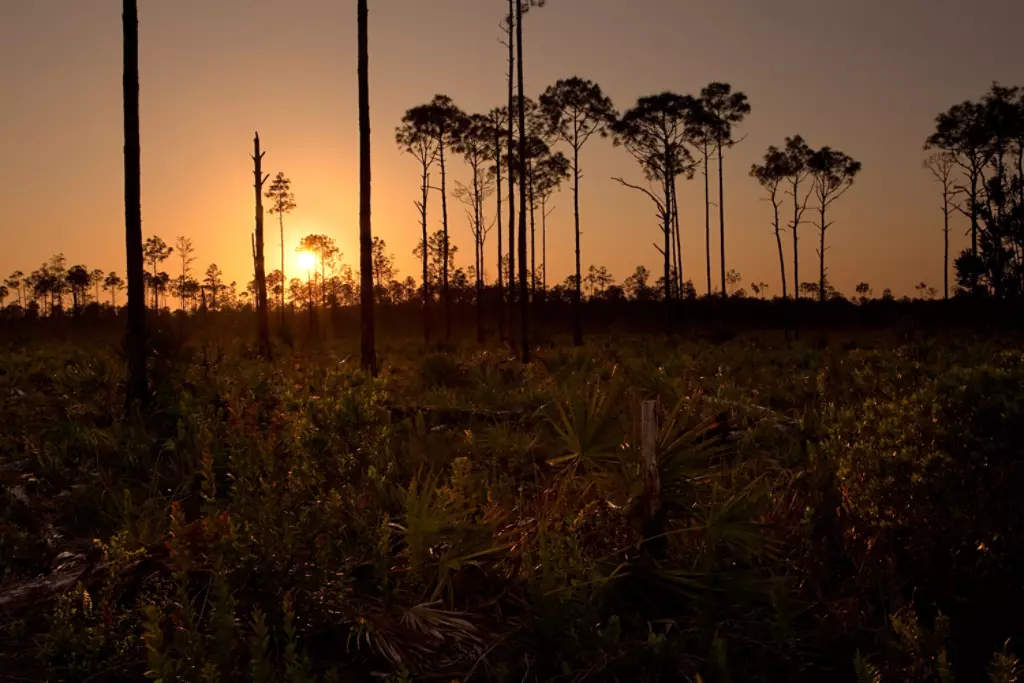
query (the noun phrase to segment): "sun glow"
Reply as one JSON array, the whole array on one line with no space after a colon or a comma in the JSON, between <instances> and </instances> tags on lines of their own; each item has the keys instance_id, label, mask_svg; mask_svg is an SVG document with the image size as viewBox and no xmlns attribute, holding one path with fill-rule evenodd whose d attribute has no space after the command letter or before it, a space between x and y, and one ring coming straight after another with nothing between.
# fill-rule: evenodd
<instances>
[{"instance_id":1,"label":"sun glow","mask_svg":"<svg viewBox=\"0 0 1024 683\"><path fill-rule=\"evenodd\" d=\"M302 251L297 254L296 262L299 268L304 271L310 271L315 269L316 265L316 256L312 252Z\"/></svg>"}]
</instances>

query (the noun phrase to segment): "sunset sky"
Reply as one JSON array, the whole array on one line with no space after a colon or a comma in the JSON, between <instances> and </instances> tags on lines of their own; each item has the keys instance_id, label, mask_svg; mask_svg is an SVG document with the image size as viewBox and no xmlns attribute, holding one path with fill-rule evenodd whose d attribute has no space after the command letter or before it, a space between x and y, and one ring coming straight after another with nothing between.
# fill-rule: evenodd
<instances>
[{"instance_id":1,"label":"sunset sky","mask_svg":"<svg viewBox=\"0 0 1024 683\"><path fill-rule=\"evenodd\" d=\"M557 79L576 75L597 81L622 111L642 96L666 90L695 94L710 81L728 81L748 95L754 111L737 132L746 138L726 156L727 267L742 272L744 286L762 280L781 293L769 203L747 172L768 146L800 132L812 146L832 145L864 163L857 185L835 206L827 256L831 282L847 295L862 280L904 295L920 281L942 288L941 195L922 165L922 146L936 113L961 100L981 97L994 79L1011 85L1024 82L1024 56L1020 41L1024 2L1017 0L551 0L526 20L527 93L534 97ZM214 261L241 287L253 276L249 239L253 226L251 144L257 129L267 152L265 170L290 175L299 208L286 218L287 268L295 275L294 246L302 235L325 232L337 241L348 264L357 262L358 148L355 1L332 0L140 0L143 234L194 239L200 271ZM27 272L58 251L72 263L124 273L124 249L120 0L4 0L0 6L0 183L4 197L0 277L18 268ZM418 167L394 144L394 130L405 110L443 92L471 113L503 104L506 66L499 25L506 4L499 0L371 0L371 97L373 132L373 228L397 257L402 277L416 274ZM620 282L639 264L657 265L658 224L649 200L614 183L610 177L643 178L634 160L607 140L594 139L583 151L583 264L605 265ZM700 177L682 185L681 202L685 275L704 292L703 185ZM561 281L572 268L572 196L566 187L549 224L549 283ZM452 203L450 226L462 267L472 263L470 230L460 207ZM801 280L816 279L816 230L808 224L801 231ZM268 231L269 267L279 267L277 227ZM957 217L953 252L966 245L964 218ZM432 230L440 227L440 197L431 197ZM494 280L494 233L488 238L488 280ZM452 160L452 178L466 179L466 164ZM786 234L787 268L791 265L791 237Z\"/></svg>"}]
</instances>

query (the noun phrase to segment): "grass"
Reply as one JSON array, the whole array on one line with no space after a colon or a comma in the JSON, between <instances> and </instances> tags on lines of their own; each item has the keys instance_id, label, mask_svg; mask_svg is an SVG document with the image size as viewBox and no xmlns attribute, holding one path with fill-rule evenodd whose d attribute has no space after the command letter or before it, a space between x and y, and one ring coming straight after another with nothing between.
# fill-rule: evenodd
<instances>
[{"instance_id":1,"label":"grass","mask_svg":"<svg viewBox=\"0 0 1024 683\"><path fill-rule=\"evenodd\" d=\"M1024 356L1016 343L965 336L937 341L853 336L825 343L739 336L725 343L644 338L595 339L585 348L544 347L525 368L501 347L425 351L412 342L383 345L381 377L366 378L342 345L279 349L271 366L234 341L195 343L167 332L157 336L152 416L122 420L123 365L114 347L11 343L0 354L0 594L0 668L20 680L304 681L425 680L497 681L1016 680L1024 553L1018 433L1024 414ZM645 512L640 446L640 404L658 399L660 493L655 519ZM70 577L65 590L13 599L39 575Z\"/></svg>"}]
</instances>

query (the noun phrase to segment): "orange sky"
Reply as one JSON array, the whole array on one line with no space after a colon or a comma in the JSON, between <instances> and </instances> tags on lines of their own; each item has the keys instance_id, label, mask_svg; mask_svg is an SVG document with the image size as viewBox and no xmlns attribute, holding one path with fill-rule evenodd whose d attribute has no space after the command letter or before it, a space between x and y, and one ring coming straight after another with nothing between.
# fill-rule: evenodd
<instances>
[{"instance_id":1,"label":"orange sky","mask_svg":"<svg viewBox=\"0 0 1024 683\"><path fill-rule=\"evenodd\" d=\"M832 145L864 162L863 176L835 208L827 258L832 283L849 295L860 280L903 294L920 281L942 287L941 215L937 190L921 167L922 145L937 112L958 101L982 96L991 81L1024 82L1018 30L1024 21L1024 3L1017 0L718 0L552 0L526 22L527 93L534 96L559 78L576 75L598 81L622 111L642 96L668 89L694 94L710 80L725 80L747 93L754 110L738 134L748 136L726 159L727 266L781 293L769 205L747 172L768 146L798 132L813 146ZM140 0L140 14L144 232L172 242L178 234L192 237L198 249L197 270L215 261L240 285L251 279L252 177L249 155L253 130L261 132L269 173L282 170L293 179L298 209L285 220L288 252L305 233L320 232L334 236L350 264L356 261L358 214L358 131L354 2L331 0ZM0 6L0 186L5 194L0 273L32 269L58 250L73 262L124 273L120 0L11 0ZM445 92L467 111L485 111L503 102L505 57L499 41L502 0L371 0L371 88L374 165L374 229L397 256L401 275L415 275L417 163L396 150L392 134L405 109ZM626 152L596 138L583 152L583 263L606 265L620 282L639 263L656 266L658 229L649 200L610 181L611 176L642 177ZM703 184L699 177L681 192L685 273L703 291ZM563 190L549 225L550 282L560 281L572 268L571 193ZM451 239L462 248L460 266L471 264L471 236L461 210L452 202ZM816 278L815 229L802 229L801 280ZM278 267L276 231L267 238L271 268ZM431 197L433 228L440 227L440 202ZM959 217L953 252L967 243ZM453 162L453 178L466 178L464 163ZM492 232L487 254L497 249Z\"/></svg>"}]
</instances>

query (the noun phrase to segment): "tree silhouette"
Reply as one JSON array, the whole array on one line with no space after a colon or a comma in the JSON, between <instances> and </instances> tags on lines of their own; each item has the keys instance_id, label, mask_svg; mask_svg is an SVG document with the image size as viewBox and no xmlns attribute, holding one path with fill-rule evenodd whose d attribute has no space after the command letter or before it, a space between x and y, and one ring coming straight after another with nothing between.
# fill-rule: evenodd
<instances>
[{"instance_id":1,"label":"tree silhouette","mask_svg":"<svg viewBox=\"0 0 1024 683\"><path fill-rule=\"evenodd\" d=\"M733 92L730 84L714 82L702 89L700 99L701 108L707 115L707 122L711 131L718 159L721 269L723 296L726 296L725 233L724 179L723 147L735 145L735 141L732 136L733 127L741 123L751 109L746 96L741 92Z\"/></svg>"},{"instance_id":2,"label":"tree silhouette","mask_svg":"<svg viewBox=\"0 0 1024 683\"><path fill-rule=\"evenodd\" d=\"M166 306L166 294L168 290L171 279L169 275L163 271L151 276L151 286L154 292L154 296L156 303L156 309L160 311L160 297L164 296L164 303Z\"/></svg>"},{"instance_id":3,"label":"tree silhouette","mask_svg":"<svg viewBox=\"0 0 1024 683\"><path fill-rule=\"evenodd\" d=\"M213 263L207 268L203 282L205 288L210 294L211 298L210 309L214 311L219 310L221 296L226 288L223 281L223 273L217 264Z\"/></svg>"},{"instance_id":4,"label":"tree silhouette","mask_svg":"<svg viewBox=\"0 0 1024 683\"><path fill-rule=\"evenodd\" d=\"M440 282L446 267L449 273L455 271L455 256L459 250L456 245L450 245L446 251L444 244L446 240L443 230L438 230L428 236L426 253L428 254L428 271L427 278L430 283ZM413 255L422 260L424 253L424 242L420 241L413 251ZM445 261L445 252L447 252L447 265Z\"/></svg>"},{"instance_id":5,"label":"tree silhouette","mask_svg":"<svg viewBox=\"0 0 1024 683\"><path fill-rule=\"evenodd\" d=\"M283 172L278 172L265 194L265 197L272 202L268 210L271 215L277 215L279 220L280 240L280 276L282 283L286 277L285 262L285 246L283 220L284 216L297 208L294 195L291 190L291 182ZM281 318L283 323L285 319L284 296L284 288L282 287L280 292Z\"/></svg>"},{"instance_id":6,"label":"tree silhouette","mask_svg":"<svg viewBox=\"0 0 1024 683\"><path fill-rule=\"evenodd\" d=\"M87 294L87 290L91 284L90 272L84 266L76 265L67 270L65 277L66 281L71 291L73 302L73 312L76 317L80 315L80 309Z\"/></svg>"},{"instance_id":7,"label":"tree silhouette","mask_svg":"<svg viewBox=\"0 0 1024 683\"><path fill-rule=\"evenodd\" d=\"M491 119L487 116L477 114L464 118L454 150L464 157L471 170L472 182L471 186L457 185L456 194L462 202L468 206L467 213L474 238L474 263L476 291L476 316L478 341L482 343L484 335L482 302L485 281L484 252L485 240L490 229L486 224L484 216L484 202L495 189L488 176L487 167L494 138L494 133L491 127Z\"/></svg>"},{"instance_id":8,"label":"tree silhouette","mask_svg":"<svg viewBox=\"0 0 1024 683\"><path fill-rule=\"evenodd\" d=\"M175 247L181 262L181 275L178 281L178 287L182 311L186 311L185 300L187 289L186 285L189 278L190 266L195 260L194 254L195 249L191 240L184 236L178 236Z\"/></svg>"},{"instance_id":9,"label":"tree silhouette","mask_svg":"<svg viewBox=\"0 0 1024 683\"><path fill-rule=\"evenodd\" d=\"M124 282L116 272L109 272L106 276L103 282L103 288L111 294L111 306L116 309L116 293L124 289Z\"/></svg>"},{"instance_id":10,"label":"tree silhouette","mask_svg":"<svg viewBox=\"0 0 1024 683\"><path fill-rule=\"evenodd\" d=\"M979 254L979 194L983 190L984 170L992 155L989 123L984 104L969 102L963 102L938 115L936 119L936 131L927 139L925 148L949 152L966 174L969 185L966 189L968 207L966 212L971 222L971 252L975 258ZM974 281L971 288L977 285Z\"/></svg>"},{"instance_id":11,"label":"tree silhouette","mask_svg":"<svg viewBox=\"0 0 1024 683\"><path fill-rule=\"evenodd\" d=\"M445 152L453 147L457 142L459 133L464 127L465 115L447 95L437 95L430 103L410 109L405 118L436 143L441 177L442 219L443 230L446 236L449 230L447 196L447 172ZM442 293L446 322L446 341L450 341L452 316L451 311L451 294L449 284L449 274L446 268L442 275ZM447 249L448 239L441 248Z\"/></svg>"},{"instance_id":12,"label":"tree silhouette","mask_svg":"<svg viewBox=\"0 0 1024 683\"><path fill-rule=\"evenodd\" d=\"M1019 99L1019 88L1010 88L994 83L982 101L986 125L990 138L989 146L990 156L986 173L983 177L980 205L977 209L978 220L983 224L979 227L979 254L983 270L993 295L998 299L1019 296L1024 290L1024 270L1020 256L1024 243L1024 178L1021 174L1020 152L1012 147L1024 137L1024 106ZM1015 176L1008 159L1017 151L1017 171Z\"/></svg>"},{"instance_id":13,"label":"tree silhouette","mask_svg":"<svg viewBox=\"0 0 1024 683\"><path fill-rule=\"evenodd\" d=\"M780 192L781 185L790 174L787 155L776 147L771 146L765 154L763 163L752 165L750 173L766 190L773 209L773 226L776 239L779 259L782 287L782 298L787 299L787 285L785 269L785 261L781 237L780 208L782 204L782 198Z\"/></svg>"},{"instance_id":14,"label":"tree silhouette","mask_svg":"<svg viewBox=\"0 0 1024 683\"><path fill-rule=\"evenodd\" d=\"M98 305L100 298L100 289L105 273L102 269L94 269L90 271L90 286L94 287L95 293L95 300Z\"/></svg>"},{"instance_id":15,"label":"tree silhouette","mask_svg":"<svg viewBox=\"0 0 1024 683\"><path fill-rule=\"evenodd\" d=\"M653 293L649 285L650 276L650 272L644 265L638 265L633 274L626 278L623 283L623 288L626 294L630 299L638 301L645 301L652 298Z\"/></svg>"},{"instance_id":16,"label":"tree silhouette","mask_svg":"<svg viewBox=\"0 0 1024 683\"><path fill-rule=\"evenodd\" d=\"M813 178L815 195L818 201L820 244L818 251L820 267L818 294L820 302L826 299L825 233L832 224L827 222L826 217L828 208L850 189L862 167L861 163L841 152L825 147L812 154L808 162L808 168Z\"/></svg>"},{"instance_id":17,"label":"tree silhouette","mask_svg":"<svg viewBox=\"0 0 1024 683\"><path fill-rule=\"evenodd\" d=\"M726 274L726 283L728 287L728 293L730 296L738 294L735 288L742 282L742 276L737 270L730 269Z\"/></svg>"},{"instance_id":18,"label":"tree silhouette","mask_svg":"<svg viewBox=\"0 0 1024 683\"><path fill-rule=\"evenodd\" d=\"M358 53L360 144L360 226L361 302L361 359L364 370L374 377L378 373L375 349L374 310L374 299L372 273L371 176L371 137L369 83L368 24L368 0L358 0Z\"/></svg>"},{"instance_id":19,"label":"tree silhouette","mask_svg":"<svg viewBox=\"0 0 1024 683\"><path fill-rule=\"evenodd\" d=\"M386 292L388 283L393 280L398 271L394 266L394 257L387 251L387 243L383 240L375 236L373 241L371 262L373 263L374 281L374 288L382 295Z\"/></svg>"},{"instance_id":20,"label":"tree silhouette","mask_svg":"<svg viewBox=\"0 0 1024 683\"><path fill-rule=\"evenodd\" d=\"M972 246L955 259L958 283L964 289L977 293L988 292L998 299L1017 297L1024 293L1024 164L1022 157L1024 142L1024 89L994 84L979 103L963 102L938 117L936 133L929 137L927 147L939 149L951 154L968 185L954 185L954 192L966 195L969 207L955 207L971 219Z\"/></svg>"},{"instance_id":21,"label":"tree silhouette","mask_svg":"<svg viewBox=\"0 0 1024 683\"><path fill-rule=\"evenodd\" d=\"M252 251L254 266L254 276L256 295L256 309L258 321L258 343L260 356L268 360L272 359L269 333L269 323L264 246L264 229L263 188L269 177L262 173L262 161L266 153L261 151L259 135L257 131L254 140L254 152L252 156L254 163L255 217L255 231L252 237Z\"/></svg>"},{"instance_id":22,"label":"tree silhouette","mask_svg":"<svg viewBox=\"0 0 1024 683\"><path fill-rule=\"evenodd\" d=\"M801 187L811 174L808 163L814 152L801 136L797 135L786 139L785 153L789 187L787 194L793 198L793 220L789 227L793 234L794 265L793 270L793 298L798 299L802 290L799 279L799 251L798 246L800 225L814 189L813 184L806 191L801 194Z\"/></svg>"},{"instance_id":23,"label":"tree silhouette","mask_svg":"<svg viewBox=\"0 0 1024 683\"><path fill-rule=\"evenodd\" d=\"M548 210L548 203L553 195L560 187L563 181L570 178L571 161L560 152L546 156L535 164L532 170L533 181L536 194L536 201L541 209L542 227L541 267L542 275L541 285L543 292L547 293L546 242L547 220L554 208Z\"/></svg>"},{"instance_id":24,"label":"tree silhouette","mask_svg":"<svg viewBox=\"0 0 1024 683\"><path fill-rule=\"evenodd\" d=\"M17 294L19 307L25 308L24 291L24 273L20 270L15 270L4 282L5 285Z\"/></svg>"},{"instance_id":25,"label":"tree silhouette","mask_svg":"<svg viewBox=\"0 0 1024 683\"><path fill-rule=\"evenodd\" d=\"M526 122L525 136L519 131L521 137L525 137L526 157L525 163L521 163L519 156L519 137L516 138L516 145L507 160L509 176L516 183L525 184L528 201L529 224L528 231L528 271L530 275L528 282L529 301L537 301L536 288L539 281L537 274L536 233L536 215L541 199L538 189L540 169L549 167L552 163L556 164L567 163L561 152L553 155L549 144L549 127L536 102L530 98L525 98ZM525 181L520 180L520 169L525 167Z\"/></svg>"},{"instance_id":26,"label":"tree silhouette","mask_svg":"<svg viewBox=\"0 0 1024 683\"><path fill-rule=\"evenodd\" d=\"M508 0L508 12L504 24L507 35L508 62L506 120L507 157L511 168L515 153L515 121L517 109L515 99L515 68L516 64L515 37L517 23L515 0ZM508 337L511 345L515 345L515 307L516 297L515 274L515 248L516 240L515 189L514 173L509 172L508 178L509 219L508 224L508 243L509 265L507 276L508 288Z\"/></svg>"},{"instance_id":27,"label":"tree silhouette","mask_svg":"<svg viewBox=\"0 0 1024 683\"><path fill-rule=\"evenodd\" d=\"M505 341L505 279L502 265L504 257L503 246L503 204L502 163L503 159L502 150L504 130L510 123L507 106L493 109L489 115L489 121L493 137L493 141L489 150L489 159L494 162L489 171L495 178L497 237L497 313L499 333L499 339ZM511 173L508 179L511 185ZM513 202L510 193L509 202Z\"/></svg>"},{"instance_id":28,"label":"tree silhouette","mask_svg":"<svg viewBox=\"0 0 1024 683\"><path fill-rule=\"evenodd\" d=\"M861 282L856 286L855 290L860 299L861 303L865 303L870 295L872 291L870 285L865 282Z\"/></svg>"},{"instance_id":29,"label":"tree silhouette","mask_svg":"<svg viewBox=\"0 0 1024 683\"><path fill-rule=\"evenodd\" d=\"M710 175L710 156L716 137L715 127L711 116L700 100L693 100L687 114L687 141L700 155L698 162L701 166L704 178L705 220L705 254L707 291L708 297L713 293L712 274L712 265L710 235L711 226Z\"/></svg>"},{"instance_id":30,"label":"tree silhouette","mask_svg":"<svg viewBox=\"0 0 1024 683\"><path fill-rule=\"evenodd\" d=\"M517 55L518 106L519 140L519 228L518 245L519 267L520 327L521 361L526 364L530 359L530 350L528 328L529 308L527 274L527 226L525 213L527 208L526 165L527 161L526 110L524 82L524 63L523 24L524 8L539 7L545 5L545 0L515 0L516 6L515 20Z\"/></svg>"},{"instance_id":31,"label":"tree silhouette","mask_svg":"<svg viewBox=\"0 0 1024 683\"><path fill-rule=\"evenodd\" d=\"M943 267L944 299L949 300L949 245L950 217L957 208L954 200L957 194L953 173L956 163L955 156L949 152L938 152L931 155L925 160L924 166L942 187L942 201L944 248L944 263Z\"/></svg>"},{"instance_id":32,"label":"tree silhouette","mask_svg":"<svg viewBox=\"0 0 1024 683\"><path fill-rule=\"evenodd\" d=\"M619 116L612 103L596 83L576 77L560 80L546 90L540 98L541 109L553 134L570 146L571 150L574 204L575 248L575 259L577 283L581 274L580 233L580 180L582 176L580 165L580 150L594 134L604 138ZM573 343L578 346L583 344L580 292L576 290L573 300Z\"/></svg>"},{"instance_id":33,"label":"tree silhouette","mask_svg":"<svg viewBox=\"0 0 1024 683\"><path fill-rule=\"evenodd\" d=\"M692 177L694 167L692 157L685 145L688 139L687 124L691 117L695 98L666 92L658 95L640 98L636 106L625 113L614 125L615 143L623 146L637 160L650 184L650 190L627 182L621 178L615 178L621 185L643 192L655 203L662 222L664 246L654 245L663 254L664 266L663 283L664 291L666 331L670 333L672 324L673 275L672 262L673 211L674 207L673 196L675 178L684 173ZM660 195L654 185L655 180L661 183Z\"/></svg>"},{"instance_id":34,"label":"tree silhouette","mask_svg":"<svg viewBox=\"0 0 1024 683\"><path fill-rule=\"evenodd\" d=\"M173 247L168 246L158 235L147 238L143 246L143 252L145 263L149 264L153 269L152 276L156 278L158 265L168 259L173 251ZM154 293L154 309L158 308L158 304Z\"/></svg>"},{"instance_id":35,"label":"tree silhouette","mask_svg":"<svg viewBox=\"0 0 1024 683\"><path fill-rule=\"evenodd\" d=\"M438 159L438 145L422 107L407 111L396 131L395 136L396 142L405 152L416 158L421 168L421 199L414 201L421 218L421 241L428 238L428 205L430 185L430 170ZM428 276L428 256L425 251L422 256L422 309L424 342L430 344L430 305L432 297L430 290L430 280Z\"/></svg>"},{"instance_id":36,"label":"tree silhouette","mask_svg":"<svg viewBox=\"0 0 1024 683\"><path fill-rule=\"evenodd\" d=\"M140 139L138 41L138 17L137 0L123 0L122 28L123 36L123 81L126 251L128 286L128 326L126 343L129 377L126 399L126 408L144 407L147 401L145 302L141 204L141 160Z\"/></svg>"},{"instance_id":37,"label":"tree silhouette","mask_svg":"<svg viewBox=\"0 0 1024 683\"><path fill-rule=\"evenodd\" d=\"M327 302L326 272L327 266L339 252L333 239L325 235L319 234L314 234L302 237L297 251L315 255L320 267L320 274L315 273L315 263L313 268L314 276L311 285L315 284L316 276L319 275L321 299L321 304L326 306ZM365 271L371 276L370 286L372 287L372 266Z\"/></svg>"}]
</instances>

